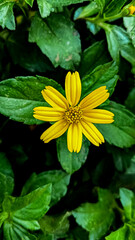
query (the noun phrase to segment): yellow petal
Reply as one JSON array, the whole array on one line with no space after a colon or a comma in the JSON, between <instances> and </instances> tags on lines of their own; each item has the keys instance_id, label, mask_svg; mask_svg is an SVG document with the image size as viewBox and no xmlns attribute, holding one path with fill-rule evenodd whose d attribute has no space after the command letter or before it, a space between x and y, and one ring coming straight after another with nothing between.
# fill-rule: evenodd
<instances>
[{"instance_id":1,"label":"yellow petal","mask_svg":"<svg viewBox=\"0 0 135 240\"><path fill-rule=\"evenodd\" d=\"M77 142L77 153L81 150L82 144L82 131L80 123L77 124L78 129L78 133Z\"/></svg>"},{"instance_id":2,"label":"yellow petal","mask_svg":"<svg viewBox=\"0 0 135 240\"><path fill-rule=\"evenodd\" d=\"M107 92L108 90L107 91L106 86L103 86L95 90L89 94L81 101L79 105L80 107L83 111L88 111L86 110L91 109L95 108L101 104L106 101L109 96L109 93Z\"/></svg>"},{"instance_id":3,"label":"yellow petal","mask_svg":"<svg viewBox=\"0 0 135 240\"><path fill-rule=\"evenodd\" d=\"M64 119L62 119L55 123L44 132L43 133L40 138L42 140L46 143L47 143L53 139L57 138L64 134L64 133L67 129L69 125Z\"/></svg>"},{"instance_id":4,"label":"yellow petal","mask_svg":"<svg viewBox=\"0 0 135 240\"><path fill-rule=\"evenodd\" d=\"M78 138L77 140L78 136L78 132L77 129L78 131L77 124L73 123L72 126L73 124L73 151L76 152L77 148L77 142Z\"/></svg>"},{"instance_id":5,"label":"yellow petal","mask_svg":"<svg viewBox=\"0 0 135 240\"><path fill-rule=\"evenodd\" d=\"M67 146L69 151L72 152L73 152L73 124L70 124L70 125L67 132Z\"/></svg>"},{"instance_id":6,"label":"yellow petal","mask_svg":"<svg viewBox=\"0 0 135 240\"><path fill-rule=\"evenodd\" d=\"M80 121L81 125L83 134L87 137L90 142L97 146L103 142L104 142L104 139L102 135L93 124L86 122L83 120Z\"/></svg>"},{"instance_id":7,"label":"yellow petal","mask_svg":"<svg viewBox=\"0 0 135 240\"><path fill-rule=\"evenodd\" d=\"M84 119L89 122L96 123L101 123L105 124L106 122L106 124L111 123L114 121L113 118L114 114L112 112L102 109L91 109L93 110L88 110L88 111L83 113L83 119Z\"/></svg>"},{"instance_id":8,"label":"yellow petal","mask_svg":"<svg viewBox=\"0 0 135 240\"><path fill-rule=\"evenodd\" d=\"M71 75L71 72L68 72L66 76L65 83L65 87L66 97L68 101L71 106L76 106L78 103L80 99L81 93L81 82L80 77L78 72L72 73Z\"/></svg>"},{"instance_id":9,"label":"yellow petal","mask_svg":"<svg viewBox=\"0 0 135 240\"><path fill-rule=\"evenodd\" d=\"M82 130L80 124L81 123L73 123L72 125L71 123L68 129L67 136L67 143L68 149L70 152L74 152L73 151L78 153L80 151L82 144Z\"/></svg>"},{"instance_id":10,"label":"yellow petal","mask_svg":"<svg viewBox=\"0 0 135 240\"><path fill-rule=\"evenodd\" d=\"M60 116L55 116L51 117L53 116L48 117L50 116L46 117L48 116L43 116L36 114L34 114L33 117L39 120L43 121L47 121L54 122L59 120L63 118Z\"/></svg>"},{"instance_id":11,"label":"yellow petal","mask_svg":"<svg viewBox=\"0 0 135 240\"><path fill-rule=\"evenodd\" d=\"M42 90L42 92L41 92L46 102L48 102L52 107L57 108L67 109L68 107L69 106L67 101L65 97L58 91L54 88L50 86L47 86L46 89Z\"/></svg>"},{"instance_id":12,"label":"yellow petal","mask_svg":"<svg viewBox=\"0 0 135 240\"><path fill-rule=\"evenodd\" d=\"M76 98L75 105L77 105L80 99L81 95L81 82L80 77L78 72L76 70L75 74L76 84Z\"/></svg>"},{"instance_id":13,"label":"yellow petal","mask_svg":"<svg viewBox=\"0 0 135 240\"><path fill-rule=\"evenodd\" d=\"M65 112L65 110L61 108L57 107L58 108L54 107L56 108L49 107L39 106L41 107L36 107L32 110L36 111L34 112L39 111L44 111L44 109L48 109L48 111L52 111L52 108L55 112L56 111L60 113Z\"/></svg>"},{"instance_id":14,"label":"yellow petal","mask_svg":"<svg viewBox=\"0 0 135 240\"><path fill-rule=\"evenodd\" d=\"M44 121L57 121L61 119L62 119L63 115L63 112L61 112L54 108L48 107L38 107L34 108L34 114L33 116L37 119Z\"/></svg>"},{"instance_id":15,"label":"yellow petal","mask_svg":"<svg viewBox=\"0 0 135 240\"><path fill-rule=\"evenodd\" d=\"M101 142L98 143L104 143L105 141L103 136L97 128L91 123L90 122L90 127L92 131L93 129L93 137L95 132L96 137L100 139Z\"/></svg>"},{"instance_id":16,"label":"yellow petal","mask_svg":"<svg viewBox=\"0 0 135 240\"><path fill-rule=\"evenodd\" d=\"M70 81L71 77L71 72L68 72L65 79L65 89L66 97L70 105L72 105L71 98L70 94L71 95Z\"/></svg>"}]
</instances>

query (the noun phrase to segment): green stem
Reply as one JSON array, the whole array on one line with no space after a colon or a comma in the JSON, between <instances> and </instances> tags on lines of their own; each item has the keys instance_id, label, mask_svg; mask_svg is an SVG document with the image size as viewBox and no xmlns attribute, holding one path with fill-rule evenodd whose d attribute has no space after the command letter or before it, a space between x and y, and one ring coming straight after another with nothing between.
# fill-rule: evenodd
<instances>
[{"instance_id":1,"label":"green stem","mask_svg":"<svg viewBox=\"0 0 135 240\"><path fill-rule=\"evenodd\" d=\"M104 20L105 19L98 18L100 19L95 19L97 20L90 18L85 18L85 20L89 21L99 26L105 30L109 30L110 28L110 24L105 23Z\"/></svg>"},{"instance_id":2,"label":"green stem","mask_svg":"<svg viewBox=\"0 0 135 240\"><path fill-rule=\"evenodd\" d=\"M26 12L20 3L16 4L19 6L23 13L26 18L27 16Z\"/></svg>"},{"instance_id":3,"label":"green stem","mask_svg":"<svg viewBox=\"0 0 135 240\"><path fill-rule=\"evenodd\" d=\"M118 205L115 201L115 206L114 207L120 214L122 220L124 223L125 219L124 210L118 206Z\"/></svg>"},{"instance_id":4,"label":"green stem","mask_svg":"<svg viewBox=\"0 0 135 240\"><path fill-rule=\"evenodd\" d=\"M110 24L108 24L104 22L98 22L97 25L104 29L106 31L107 29L107 32L110 28Z\"/></svg>"},{"instance_id":5,"label":"green stem","mask_svg":"<svg viewBox=\"0 0 135 240\"><path fill-rule=\"evenodd\" d=\"M23 1L22 3L20 0L16 0L16 5L18 5L18 6L22 11L25 17L27 17L27 12L28 8L26 3Z\"/></svg>"}]
</instances>

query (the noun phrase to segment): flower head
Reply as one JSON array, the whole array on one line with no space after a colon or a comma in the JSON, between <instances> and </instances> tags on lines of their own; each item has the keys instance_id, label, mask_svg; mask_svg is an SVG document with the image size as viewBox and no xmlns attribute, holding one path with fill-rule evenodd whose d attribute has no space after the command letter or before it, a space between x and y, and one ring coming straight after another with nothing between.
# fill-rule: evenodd
<instances>
[{"instance_id":1,"label":"flower head","mask_svg":"<svg viewBox=\"0 0 135 240\"><path fill-rule=\"evenodd\" d=\"M114 114L109 111L101 109L94 109L97 107L108 99L109 95L108 91L105 86L100 87L89 94L85 98L80 101L81 93L81 83L79 73L77 72L74 73L68 72L66 76L65 83L65 88L66 98L58 91L54 88L50 86L46 86L46 88L41 92L46 102L48 102L51 107L38 107L34 108L34 117L39 120L56 122L51 126L41 135L41 139L46 143L54 139L59 137L67 131L67 144L69 152L79 152L81 148L82 144L82 135L84 134L88 139L91 143L97 146L104 142L104 137L94 125L93 123L101 123L105 124L112 123Z\"/></svg>"}]
</instances>

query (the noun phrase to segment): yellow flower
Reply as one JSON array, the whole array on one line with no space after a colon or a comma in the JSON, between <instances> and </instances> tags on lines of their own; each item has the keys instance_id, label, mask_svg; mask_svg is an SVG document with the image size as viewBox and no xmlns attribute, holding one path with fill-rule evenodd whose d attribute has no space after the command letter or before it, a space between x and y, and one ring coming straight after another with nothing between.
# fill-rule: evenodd
<instances>
[{"instance_id":1,"label":"yellow flower","mask_svg":"<svg viewBox=\"0 0 135 240\"><path fill-rule=\"evenodd\" d=\"M86 136L91 143L97 146L104 142L104 138L97 128L95 127L93 123L99 123L108 124L114 122L113 118L114 114L109 111L101 109L94 109L97 107L108 99L109 95L108 91L105 86L100 87L89 94L85 98L79 102L81 95L81 83L79 73L77 72L74 73L68 72L66 76L65 83L65 88L66 98L58 91L54 88L50 86L46 86L46 88L41 92L45 101L49 103L53 107L38 107L34 108L34 117L39 120L55 122L52 126L47 129L41 136L41 138L46 144L50 141L59 137L67 131L67 144L69 152L79 152L81 148L82 144L82 133Z\"/></svg>"},{"instance_id":2,"label":"yellow flower","mask_svg":"<svg viewBox=\"0 0 135 240\"><path fill-rule=\"evenodd\" d=\"M131 5L129 8L130 13L132 16L135 12L135 6Z\"/></svg>"}]
</instances>

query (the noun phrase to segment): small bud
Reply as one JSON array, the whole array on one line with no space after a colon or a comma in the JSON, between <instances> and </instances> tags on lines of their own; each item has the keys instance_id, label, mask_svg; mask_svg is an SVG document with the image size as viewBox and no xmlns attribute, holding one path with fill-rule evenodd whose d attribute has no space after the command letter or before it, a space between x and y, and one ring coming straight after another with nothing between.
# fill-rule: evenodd
<instances>
[{"instance_id":1,"label":"small bud","mask_svg":"<svg viewBox=\"0 0 135 240\"><path fill-rule=\"evenodd\" d=\"M129 8L130 13L132 16L135 12L135 6L131 5Z\"/></svg>"}]
</instances>

